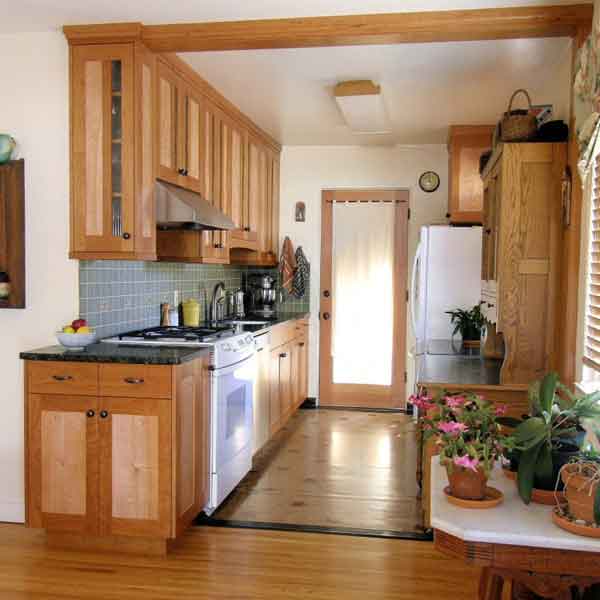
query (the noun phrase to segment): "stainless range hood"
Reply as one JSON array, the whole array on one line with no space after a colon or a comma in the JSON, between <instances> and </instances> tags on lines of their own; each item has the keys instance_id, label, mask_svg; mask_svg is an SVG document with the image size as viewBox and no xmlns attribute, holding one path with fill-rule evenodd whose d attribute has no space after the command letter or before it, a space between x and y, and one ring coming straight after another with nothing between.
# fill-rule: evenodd
<instances>
[{"instance_id":1,"label":"stainless range hood","mask_svg":"<svg viewBox=\"0 0 600 600\"><path fill-rule=\"evenodd\" d=\"M171 229L198 230L231 230L236 228L234 222L222 212L214 207L199 194L162 181L156 181L155 188L157 223L159 229L167 230Z\"/></svg>"}]
</instances>

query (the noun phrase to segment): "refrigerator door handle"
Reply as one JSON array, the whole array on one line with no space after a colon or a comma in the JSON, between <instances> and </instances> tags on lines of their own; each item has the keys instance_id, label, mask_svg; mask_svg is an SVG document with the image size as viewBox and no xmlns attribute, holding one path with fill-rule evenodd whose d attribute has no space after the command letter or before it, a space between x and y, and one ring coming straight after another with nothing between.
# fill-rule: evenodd
<instances>
[{"instance_id":1,"label":"refrigerator door handle","mask_svg":"<svg viewBox=\"0 0 600 600\"><path fill-rule=\"evenodd\" d=\"M423 242L421 240L417 247L414 257L411 278L410 297L410 308L411 320L415 337L418 337L416 310L415 308L417 300L415 296L417 272L418 272L417 266L421 256L422 246Z\"/></svg>"}]
</instances>

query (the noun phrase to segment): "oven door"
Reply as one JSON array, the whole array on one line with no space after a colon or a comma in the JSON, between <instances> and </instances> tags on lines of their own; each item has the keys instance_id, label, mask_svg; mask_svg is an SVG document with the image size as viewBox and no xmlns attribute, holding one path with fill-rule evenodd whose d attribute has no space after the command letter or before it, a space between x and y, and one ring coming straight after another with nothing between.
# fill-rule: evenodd
<instances>
[{"instance_id":1,"label":"oven door","mask_svg":"<svg viewBox=\"0 0 600 600\"><path fill-rule=\"evenodd\" d=\"M215 509L250 470L252 461L253 435L253 387L255 375L255 358L253 356L232 366L214 370L212 374L211 400L212 404L211 442L211 505Z\"/></svg>"}]
</instances>

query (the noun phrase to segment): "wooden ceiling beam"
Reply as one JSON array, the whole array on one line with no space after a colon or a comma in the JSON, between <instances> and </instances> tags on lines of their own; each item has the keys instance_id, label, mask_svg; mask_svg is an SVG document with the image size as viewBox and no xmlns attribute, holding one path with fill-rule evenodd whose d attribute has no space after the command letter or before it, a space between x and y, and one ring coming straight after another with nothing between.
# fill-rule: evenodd
<instances>
[{"instance_id":1,"label":"wooden ceiling beam","mask_svg":"<svg viewBox=\"0 0 600 600\"><path fill-rule=\"evenodd\" d=\"M574 37L578 29L592 22L593 6L589 4L575 5L545 6L381 14L297 18L142 26L141 36L144 42L151 50L163 52L190 52L356 45L441 42L550 37Z\"/></svg>"}]
</instances>

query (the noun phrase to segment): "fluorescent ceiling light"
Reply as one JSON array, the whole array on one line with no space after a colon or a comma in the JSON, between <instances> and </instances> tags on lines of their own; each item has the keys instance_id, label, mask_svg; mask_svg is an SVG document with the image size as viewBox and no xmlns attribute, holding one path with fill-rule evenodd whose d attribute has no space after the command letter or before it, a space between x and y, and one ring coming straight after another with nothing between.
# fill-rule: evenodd
<instances>
[{"instance_id":1,"label":"fluorescent ceiling light","mask_svg":"<svg viewBox=\"0 0 600 600\"><path fill-rule=\"evenodd\" d=\"M355 134L388 134L392 132L381 94L380 86L376 85L371 81L345 81L337 84L334 89L334 96L347 124Z\"/></svg>"}]
</instances>

